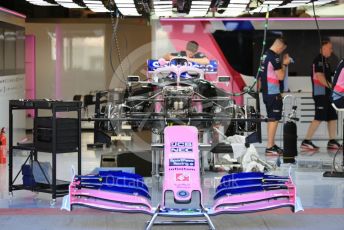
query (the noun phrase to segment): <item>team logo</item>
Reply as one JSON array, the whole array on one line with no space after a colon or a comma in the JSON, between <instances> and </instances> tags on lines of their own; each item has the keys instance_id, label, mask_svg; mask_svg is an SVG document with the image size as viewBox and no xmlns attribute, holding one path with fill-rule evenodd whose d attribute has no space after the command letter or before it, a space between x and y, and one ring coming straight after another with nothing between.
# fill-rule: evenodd
<instances>
[{"instance_id":1,"label":"team logo","mask_svg":"<svg viewBox=\"0 0 344 230\"><path fill-rule=\"evenodd\" d=\"M171 145L171 152L192 152L193 150L192 145L193 147L192 142L172 142Z\"/></svg>"},{"instance_id":2,"label":"team logo","mask_svg":"<svg viewBox=\"0 0 344 230\"><path fill-rule=\"evenodd\" d=\"M207 72L217 72L217 62L214 60L210 60L210 63L207 65L202 65L195 63L192 62L186 63L186 66L189 66L201 69ZM148 71L153 71L157 69L163 67L168 65L161 66L158 60L148 60L147 64L148 68ZM176 66L173 64L171 64L171 66Z\"/></svg>"},{"instance_id":3,"label":"team logo","mask_svg":"<svg viewBox=\"0 0 344 230\"><path fill-rule=\"evenodd\" d=\"M190 180L190 176L188 174L184 173L176 173L176 181L179 182L189 182Z\"/></svg>"},{"instance_id":4,"label":"team logo","mask_svg":"<svg viewBox=\"0 0 344 230\"><path fill-rule=\"evenodd\" d=\"M194 159L180 158L174 158L169 160L169 166L181 166L190 167L195 166L195 161Z\"/></svg>"}]
</instances>

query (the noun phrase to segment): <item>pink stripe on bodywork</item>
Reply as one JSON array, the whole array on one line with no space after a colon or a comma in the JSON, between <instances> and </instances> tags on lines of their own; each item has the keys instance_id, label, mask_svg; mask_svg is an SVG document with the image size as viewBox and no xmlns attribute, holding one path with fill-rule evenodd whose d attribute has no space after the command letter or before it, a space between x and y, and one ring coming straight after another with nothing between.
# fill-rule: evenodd
<instances>
[{"instance_id":1,"label":"pink stripe on bodywork","mask_svg":"<svg viewBox=\"0 0 344 230\"><path fill-rule=\"evenodd\" d=\"M218 208L213 212L209 212L209 215L215 215L228 213L229 214L235 214L253 212L266 211L266 210L282 208L283 207L294 207L294 203L290 201L286 200L270 200L269 202L265 202L253 203L243 205L231 206L223 206Z\"/></svg>"},{"instance_id":2,"label":"pink stripe on bodywork","mask_svg":"<svg viewBox=\"0 0 344 230\"><path fill-rule=\"evenodd\" d=\"M111 192L99 190L83 188L79 189L72 189L70 192L72 196L80 196L90 197L97 198L109 201L122 202L135 204L139 205L143 205L151 209L151 206L147 199L144 198L144 197L132 195ZM78 200L74 197L73 199L74 200Z\"/></svg>"},{"instance_id":3,"label":"pink stripe on bodywork","mask_svg":"<svg viewBox=\"0 0 344 230\"><path fill-rule=\"evenodd\" d=\"M71 205L83 205L99 209L111 211L128 212L136 212L134 213L141 212L146 213L151 215L153 212L151 209L145 206L135 205L137 206L125 204L113 202L110 202L93 198L79 197L80 198L72 197L70 201Z\"/></svg>"},{"instance_id":4,"label":"pink stripe on bodywork","mask_svg":"<svg viewBox=\"0 0 344 230\"><path fill-rule=\"evenodd\" d=\"M94 208L106 210L110 211L129 212L143 212L148 214L152 214L153 212L152 208L149 202L144 197L118 193L113 193L105 191L93 189L88 189L84 188L78 189L75 187L81 183L73 181L69 186L69 190L70 206L77 205L85 205Z\"/></svg>"},{"instance_id":5,"label":"pink stripe on bodywork","mask_svg":"<svg viewBox=\"0 0 344 230\"><path fill-rule=\"evenodd\" d=\"M242 204L244 207L245 203L257 202L260 201L273 199L280 198L285 198L288 200L292 201L292 200L288 198L292 198L296 195L287 190L281 189L277 190L265 191L261 192L244 194L234 195L230 195L217 199L214 208L216 210L221 206ZM268 200L267 203L269 202Z\"/></svg>"},{"instance_id":6,"label":"pink stripe on bodywork","mask_svg":"<svg viewBox=\"0 0 344 230\"><path fill-rule=\"evenodd\" d=\"M228 195L228 196L217 199L215 204L211 210L212 211L208 214L215 215L227 213L237 213L254 212L280 208L288 206L294 208L296 201L296 188L292 180L289 176L289 181L286 183L287 189L282 189L266 191L233 195Z\"/></svg>"}]
</instances>

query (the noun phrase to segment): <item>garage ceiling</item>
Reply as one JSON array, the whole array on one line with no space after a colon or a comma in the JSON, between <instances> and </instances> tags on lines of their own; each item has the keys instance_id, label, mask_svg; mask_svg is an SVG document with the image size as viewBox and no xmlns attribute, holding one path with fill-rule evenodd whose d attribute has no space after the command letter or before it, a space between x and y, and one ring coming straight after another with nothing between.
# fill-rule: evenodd
<instances>
[{"instance_id":1,"label":"garage ceiling","mask_svg":"<svg viewBox=\"0 0 344 230\"><path fill-rule=\"evenodd\" d=\"M110 12L114 12L117 16L134 17L159 18L165 18L184 17L188 18L209 17L217 17L222 18L247 16L252 17L260 16L270 10L272 16L281 17L294 17L312 15L312 5L315 5L317 15L324 17L344 17L344 0L242 0L12 0L10 1L2 1L1 6L18 12L27 15L28 18L68 18L91 17L103 17Z\"/></svg>"}]
</instances>

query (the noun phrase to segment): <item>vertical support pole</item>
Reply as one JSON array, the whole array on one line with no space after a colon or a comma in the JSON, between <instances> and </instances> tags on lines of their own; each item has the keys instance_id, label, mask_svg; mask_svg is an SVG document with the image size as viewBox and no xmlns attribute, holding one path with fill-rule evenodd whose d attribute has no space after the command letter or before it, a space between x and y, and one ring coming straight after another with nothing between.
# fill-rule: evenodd
<instances>
[{"instance_id":1,"label":"vertical support pole","mask_svg":"<svg viewBox=\"0 0 344 230\"><path fill-rule=\"evenodd\" d=\"M13 179L13 114L12 110L11 101L9 103L9 190L10 194L13 190L12 191Z\"/></svg>"},{"instance_id":2,"label":"vertical support pole","mask_svg":"<svg viewBox=\"0 0 344 230\"><path fill-rule=\"evenodd\" d=\"M261 114L260 105L260 97L259 93L258 82L257 84L256 101L256 106L257 116L259 119ZM260 143L262 143L262 137L261 122L257 122L256 125L257 123L257 127L258 141Z\"/></svg>"},{"instance_id":3,"label":"vertical support pole","mask_svg":"<svg viewBox=\"0 0 344 230\"><path fill-rule=\"evenodd\" d=\"M96 118L100 118L100 92L98 92L97 94L96 92L95 109L95 116ZM99 138L98 136L100 128L100 122L98 121L94 121L94 144L98 143Z\"/></svg>"},{"instance_id":4,"label":"vertical support pole","mask_svg":"<svg viewBox=\"0 0 344 230\"><path fill-rule=\"evenodd\" d=\"M55 99L62 99L61 84L62 78L63 62L62 57L63 59L63 36L61 26L60 24L57 24L55 28L56 46L56 54L55 73Z\"/></svg>"},{"instance_id":5,"label":"vertical support pole","mask_svg":"<svg viewBox=\"0 0 344 230\"><path fill-rule=\"evenodd\" d=\"M34 110L34 114L33 118L34 116L33 127L33 133L34 131L33 136L34 136L33 141L33 146L35 146L36 148L37 144L37 135L34 134L38 131L37 130L36 117L38 117L38 110L36 107ZM37 150L38 149L34 148L34 160L37 161L38 161Z\"/></svg>"},{"instance_id":6,"label":"vertical support pole","mask_svg":"<svg viewBox=\"0 0 344 230\"><path fill-rule=\"evenodd\" d=\"M343 130L342 128L343 135L342 133L343 137L342 148L343 150L344 140L344 117L343 119ZM342 149L343 155L343 157L342 168L344 172L344 152Z\"/></svg>"},{"instance_id":7,"label":"vertical support pole","mask_svg":"<svg viewBox=\"0 0 344 230\"><path fill-rule=\"evenodd\" d=\"M81 102L79 102L78 105L78 111L77 109L78 115L78 175L81 175L82 173L82 167L81 163L82 165L81 152Z\"/></svg>"},{"instance_id":8,"label":"vertical support pole","mask_svg":"<svg viewBox=\"0 0 344 230\"><path fill-rule=\"evenodd\" d=\"M208 150L199 151L201 152L201 175L204 175L205 173L205 168L209 168L208 157L209 150L208 152ZM203 138L202 143L204 143L208 144L209 142L209 137L210 137L209 133L209 129L205 130L203 134Z\"/></svg>"},{"instance_id":9,"label":"vertical support pole","mask_svg":"<svg viewBox=\"0 0 344 230\"><path fill-rule=\"evenodd\" d=\"M57 134L56 115L56 106L54 105L52 105L52 182L51 186L52 192L52 199L55 200L56 198L56 152L57 148L56 144Z\"/></svg>"},{"instance_id":10,"label":"vertical support pole","mask_svg":"<svg viewBox=\"0 0 344 230\"><path fill-rule=\"evenodd\" d=\"M26 35L25 38L25 84L26 88L25 97L27 99L35 99L36 97L36 49L35 35ZM31 117L34 117L34 110L31 109L26 111L26 114Z\"/></svg>"}]
</instances>

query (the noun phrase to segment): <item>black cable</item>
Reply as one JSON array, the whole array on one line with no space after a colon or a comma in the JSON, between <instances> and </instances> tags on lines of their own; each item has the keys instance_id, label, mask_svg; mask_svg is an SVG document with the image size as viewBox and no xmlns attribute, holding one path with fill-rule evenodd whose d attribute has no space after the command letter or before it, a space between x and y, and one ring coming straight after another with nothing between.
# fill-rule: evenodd
<instances>
[{"instance_id":1,"label":"black cable","mask_svg":"<svg viewBox=\"0 0 344 230\"><path fill-rule=\"evenodd\" d=\"M112 55L113 43L114 31L117 30L118 23L118 19L116 19L116 22L114 22L112 13L113 13L115 12L110 12L112 27L112 34L109 53L110 64L112 69L113 73L115 73L115 70L112 59Z\"/></svg>"},{"instance_id":2,"label":"black cable","mask_svg":"<svg viewBox=\"0 0 344 230\"><path fill-rule=\"evenodd\" d=\"M113 59L112 55L113 49L113 42L115 39L115 34L118 27L118 18L116 18L116 23L114 20L113 14L115 14L114 10L113 12L110 12L112 24L112 35L111 40L109 53L110 65L112 69L113 73L117 79L118 79L123 83L127 83L121 77L117 75L115 68L113 64Z\"/></svg>"},{"instance_id":3,"label":"black cable","mask_svg":"<svg viewBox=\"0 0 344 230\"><path fill-rule=\"evenodd\" d=\"M115 9L112 11L110 11L110 15L112 24L112 34L110 50L109 56L110 60L110 64L113 72L118 79L123 83L126 83L125 76L122 66L120 54L120 50L118 46L117 32L119 25L119 20L117 16L116 18L116 22L114 18L116 15ZM122 74L122 77L119 77L116 73L115 66L114 68L113 61L112 53L113 51L113 44L115 40L115 43L117 51L117 55ZM112 4L114 4L113 0L112 0Z\"/></svg>"},{"instance_id":4,"label":"black cable","mask_svg":"<svg viewBox=\"0 0 344 230\"><path fill-rule=\"evenodd\" d=\"M255 80L250 87L242 92L238 93L230 93L227 95L232 96L241 96L247 93L250 93L257 83L257 86L257 93L259 93L258 90L258 86L257 81L258 83L258 78L259 74L261 71L261 63L262 63L265 50L267 35L268 26L269 20L269 5L267 5L267 11L265 16L264 33L263 37L262 48L260 57L259 61L258 70L255 77Z\"/></svg>"},{"instance_id":5,"label":"black cable","mask_svg":"<svg viewBox=\"0 0 344 230\"><path fill-rule=\"evenodd\" d=\"M269 6L268 4L266 16L265 18L264 31L262 47L262 49L261 51L259 63L258 70L255 77L257 83L259 75L259 74L261 71L261 63L262 65L265 50L267 34L268 26L269 10ZM252 86L251 90L253 88ZM258 90L257 92L259 93Z\"/></svg>"}]
</instances>

